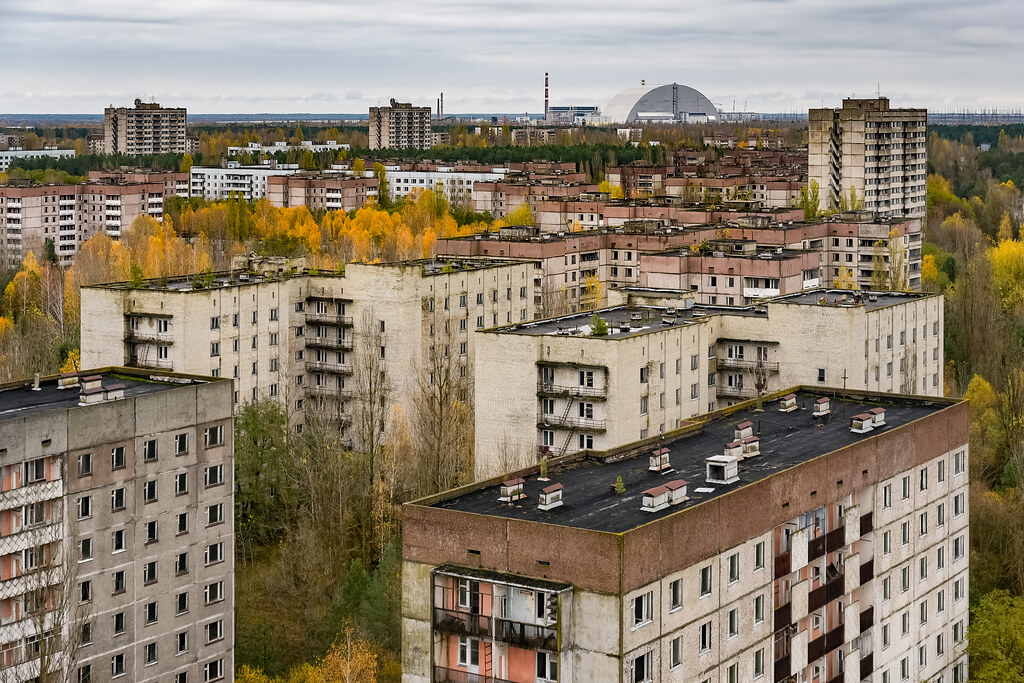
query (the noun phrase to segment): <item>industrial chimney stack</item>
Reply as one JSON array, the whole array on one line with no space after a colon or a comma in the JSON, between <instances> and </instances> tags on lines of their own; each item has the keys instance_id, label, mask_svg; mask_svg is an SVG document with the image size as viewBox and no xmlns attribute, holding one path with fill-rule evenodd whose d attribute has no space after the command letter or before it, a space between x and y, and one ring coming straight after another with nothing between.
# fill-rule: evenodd
<instances>
[{"instance_id":1,"label":"industrial chimney stack","mask_svg":"<svg viewBox=\"0 0 1024 683\"><path fill-rule=\"evenodd\" d=\"M545 72L544 95L544 118L546 122L548 120L549 110L549 83L548 72Z\"/></svg>"}]
</instances>

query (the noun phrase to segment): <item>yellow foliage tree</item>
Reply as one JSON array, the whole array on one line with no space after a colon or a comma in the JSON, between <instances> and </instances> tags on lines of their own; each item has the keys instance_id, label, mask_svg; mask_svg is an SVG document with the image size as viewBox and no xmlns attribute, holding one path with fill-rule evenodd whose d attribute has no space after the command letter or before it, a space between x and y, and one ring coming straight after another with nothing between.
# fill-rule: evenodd
<instances>
[{"instance_id":1,"label":"yellow foliage tree","mask_svg":"<svg viewBox=\"0 0 1024 683\"><path fill-rule=\"evenodd\" d=\"M1003 306L1007 310L1020 310L1024 303L1024 242L1017 240L1010 239L1002 241L987 252L993 269L993 274Z\"/></svg>"},{"instance_id":2,"label":"yellow foliage tree","mask_svg":"<svg viewBox=\"0 0 1024 683\"><path fill-rule=\"evenodd\" d=\"M610 194L612 191L612 187L609 181L605 180L600 183L598 188L600 193L606 193Z\"/></svg>"},{"instance_id":3,"label":"yellow foliage tree","mask_svg":"<svg viewBox=\"0 0 1024 683\"><path fill-rule=\"evenodd\" d=\"M81 368L81 364L80 351L77 349L73 349L68 355L60 369L60 373L77 373Z\"/></svg>"},{"instance_id":4,"label":"yellow foliage tree","mask_svg":"<svg viewBox=\"0 0 1024 683\"><path fill-rule=\"evenodd\" d=\"M921 266L922 281L928 291L936 291L938 288L938 270L935 261L934 255L928 254L923 256Z\"/></svg>"},{"instance_id":5,"label":"yellow foliage tree","mask_svg":"<svg viewBox=\"0 0 1024 683\"><path fill-rule=\"evenodd\" d=\"M616 185L611 188L610 199L623 199L625 194L621 185Z\"/></svg>"},{"instance_id":6,"label":"yellow foliage tree","mask_svg":"<svg viewBox=\"0 0 1024 683\"><path fill-rule=\"evenodd\" d=\"M1004 212L999 226L997 232L997 242L1002 242L1013 239L1013 227L1009 212Z\"/></svg>"},{"instance_id":7,"label":"yellow foliage tree","mask_svg":"<svg viewBox=\"0 0 1024 683\"><path fill-rule=\"evenodd\" d=\"M832 284L833 288L838 289L854 290L859 289L856 279L851 268L843 266L839 270L839 274L834 277Z\"/></svg>"},{"instance_id":8,"label":"yellow foliage tree","mask_svg":"<svg viewBox=\"0 0 1024 683\"><path fill-rule=\"evenodd\" d=\"M536 224L536 217L532 208L528 202L524 202L511 212L507 213L504 219L498 223L503 226L508 226L523 225L532 226Z\"/></svg>"}]
</instances>

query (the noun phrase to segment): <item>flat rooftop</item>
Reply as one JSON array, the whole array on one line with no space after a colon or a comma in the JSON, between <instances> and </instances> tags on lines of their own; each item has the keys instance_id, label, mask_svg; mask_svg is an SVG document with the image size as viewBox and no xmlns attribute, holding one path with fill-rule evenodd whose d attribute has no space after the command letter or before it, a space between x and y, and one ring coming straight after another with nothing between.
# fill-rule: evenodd
<instances>
[{"instance_id":1,"label":"flat rooftop","mask_svg":"<svg viewBox=\"0 0 1024 683\"><path fill-rule=\"evenodd\" d=\"M492 332L534 335L547 335L585 337L590 337L594 314L608 323L608 333L595 339L618 339L700 322L701 318L693 315L693 309L684 307L674 308L655 306L621 306L608 308L494 328Z\"/></svg>"},{"instance_id":2,"label":"flat rooftop","mask_svg":"<svg viewBox=\"0 0 1024 683\"><path fill-rule=\"evenodd\" d=\"M951 402L886 396L831 398L829 419L812 417L815 400L828 394L798 391L796 411L779 412L779 400L765 401L763 413L754 412L753 405L695 427L693 432L646 448L634 456L617 461L605 456L584 456L548 466L548 481L540 481L537 473L525 477L524 490L526 498L512 505L499 501L501 484L492 484L431 503L433 507L619 534L679 512L863 440L896 429L948 407ZM706 482L705 458L723 454L725 444L734 441L734 427L748 421L753 423L753 433L760 438L760 455L739 462L739 481L726 485ZM689 500L654 513L641 510L643 491L680 479L686 480ZM885 425L863 434L850 432L851 418L878 407L884 408ZM541 489L561 483L564 505L545 512L537 508ZM655 448L668 448L672 472L663 475L649 471L649 455ZM618 497L611 488L617 477L622 477L626 492ZM616 451L629 452L629 446Z\"/></svg>"},{"instance_id":3,"label":"flat rooftop","mask_svg":"<svg viewBox=\"0 0 1024 683\"><path fill-rule=\"evenodd\" d=\"M0 421L21 417L43 411L54 410L67 410L80 404L82 384L64 389L59 388L57 377L42 378L38 390L33 389L33 380L6 384L0 387ZM218 380L168 373L133 371L122 368L107 368L99 370L87 370L79 373L79 378L101 376L101 386L105 389L118 385L122 386L124 398L154 393L187 385L200 384Z\"/></svg>"},{"instance_id":4,"label":"flat rooftop","mask_svg":"<svg viewBox=\"0 0 1024 683\"><path fill-rule=\"evenodd\" d=\"M868 310L874 310L926 297L935 296L935 294L918 292L887 292L820 289L812 289L797 293L775 297L767 300L773 303L784 303L808 305L819 305L837 307L848 307L863 306Z\"/></svg>"}]
</instances>

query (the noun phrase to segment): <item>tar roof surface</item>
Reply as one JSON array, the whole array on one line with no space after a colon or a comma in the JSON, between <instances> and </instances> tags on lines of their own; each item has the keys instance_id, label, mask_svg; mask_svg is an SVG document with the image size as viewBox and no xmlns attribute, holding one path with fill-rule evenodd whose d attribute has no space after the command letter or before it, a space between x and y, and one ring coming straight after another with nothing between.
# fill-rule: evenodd
<instances>
[{"instance_id":1,"label":"tar roof surface","mask_svg":"<svg viewBox=\"0 0 1024 683\"><path fill-rule=\"evenodd\" d=\"M48 380L41 382L39 391L31 389L31 380L23 385L0 389L0 421L29 415L37 412L49 410L65 410L77 406L79 402L80 387L59 389L56 380ZM101 382L104 387L116 384L123 385L125 398L152 393L182 386L180 382L141 381L130 376L118 374L104 374Z\"/></svg>"},{"instance_id":2,"label":"tar roof surface","mask_svg":"<svg viewBox=\"0 0 1024 683\"><path fill-rule=\"evenodd\" d=\"M868 311L923 298L931 295L922 293L910 292L876 292L833 290L815 289L791 295L772 298L773 302L813 305L822 305L822 298L826 299L827 305L836 306L844 304L848 306L864 305ZM859 296L859 301L855 301L854 296Z\"/></svg>"},{"instance_id":3,"label":"tar roof surface","mask_svg":"<svg viewBox=\"0 0 1024 683\"><path fill-rule=\"evenodd\" d=\"M498 328L494 330L503 333L515 333L533 335L560 335L582 337L590 337L590 325L595 314L607 322L609 328L608 333L596 339L617 339L699 322L700 318L694 318L692 309L676 308L674 314L667 314L667 308L642 306L633 308L622 307L603 309L597 311L541 320ZM629 331L619 332L621 324L629 324ZM638 313L642 319L636 320L631 317ZM665 322L673 318L674 322Z\"/></svg>"},{"instance_id":4,"label":"tar roof surface","mask_svg":"<svg viewBox=\"0 0 1024 683\"><path fill-rule=\"evenodd\" d=\"M615 533L621 533L676 513L836 450L892 430L947 407L949 403L894 399L876 402L832 398L832 418L827 422L812 417L812 404L819 395L801 392L797 396L799 409L789 413L778 412L778 401L767 402L764 413L755 413L750 407L706 424L699 432L665 444L670 452L671 473L660 475L648 471L650 449L630 458L606 463L594 458L582 459L548 469L549 481L538 481L538 475L527 476L524 488L526 498L511 506L499 501L500 485L486 487L433 503L432 507ZM754 433L760 437L760 455L740 462L738 482L728 485L706 484L705 458L722 454L725 443L733 441L735 425L746 421L754 422ZM687 480L689 501L654 513L641 510L642 492L676 479ZM865 434L850 433L850 419L878 405L885 408L885 425ZM563 483L563 506L547 511L537 509L540 490L553 483ZM620 475L627 493L616 497L611 487ZM712 488L710 492L696 492L697 488Z\"/></svg>"}]
</instances>

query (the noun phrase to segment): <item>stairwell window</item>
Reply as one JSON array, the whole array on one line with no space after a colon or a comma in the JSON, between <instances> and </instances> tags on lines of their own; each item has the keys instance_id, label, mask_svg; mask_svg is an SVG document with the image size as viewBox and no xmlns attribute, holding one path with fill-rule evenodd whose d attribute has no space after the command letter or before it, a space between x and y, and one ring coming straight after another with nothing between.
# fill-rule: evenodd
<instances>
[{"instance_id":1,"label":"stairwell window","mask_svg":"<svg viewBox=\"0 0 1024 683\"><path fill-rule=\"evenodd\" d=\"M633 674L632 679L633 683L648 683L653 681L653 652L647 652L637 657L633 662Z\"/></svg>"}]
</instances>

